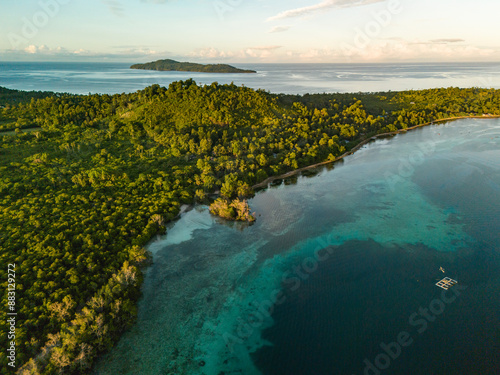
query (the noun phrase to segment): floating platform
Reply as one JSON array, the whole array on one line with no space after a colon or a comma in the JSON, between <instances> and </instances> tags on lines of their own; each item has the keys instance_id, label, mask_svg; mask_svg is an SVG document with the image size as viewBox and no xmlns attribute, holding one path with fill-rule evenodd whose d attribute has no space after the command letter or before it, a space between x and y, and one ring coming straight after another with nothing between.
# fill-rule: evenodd
<instances>
[{"instance_id":1,"label":"floating platform","mask_svg":"<svg viewBox=\"0 0 500 375\"><path fill-rule=\"evenodd\" d=\"M446 277L436 283L435 285L445 290L447 290L454 285L458 283L457 281L452 279L448 277Z\"/></svg>"}]
</instances>

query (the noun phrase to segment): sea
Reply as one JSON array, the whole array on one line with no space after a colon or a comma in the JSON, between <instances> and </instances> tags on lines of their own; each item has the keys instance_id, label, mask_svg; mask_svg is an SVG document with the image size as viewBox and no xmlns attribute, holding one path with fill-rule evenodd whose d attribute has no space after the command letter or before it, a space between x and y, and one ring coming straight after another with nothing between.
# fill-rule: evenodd
<instances>
[{"instance_id":1,"label":"sea","mask_svg":"<svg viewBox=\"0 0 500 375\"><path fill-rule=\"evenodd\" d=\"M110 94L135 92L153 84L168 86L171 82L193 78L198 84L210 84L215 81L221 84L232 83L275 93L294 94L348 92L367 92L396 91L445 87L473 87L500 88L500 63L431 63L365 64L253 64L246 63L232 64L240 68L256 70L257 74L221 74L182 72L162 72L129 69L132 63L23 62L0 62L0 85L11 89L26 90L64 92L76 94Z\"/></svg>"},{"instance_id":2,"label":"sea","mask_svg":"<svg viewBox=\"0 0 500 375\"><path fill-rule=\"evenodd\" d=\"M252 225L223 221L210 215L206 206L194 206L168 227L166 235L155 237L148 247L154 255L154 263L146 273L137 324L130 329L111 352L101 358L93 371L94 375L155 375L159 374L194 375L458 375L499 375L500 366L500 119L468 119L415 129L404 134L371 142L340 162L272 183L248 201L258 220Z\"/></svg>"}]
</instances>

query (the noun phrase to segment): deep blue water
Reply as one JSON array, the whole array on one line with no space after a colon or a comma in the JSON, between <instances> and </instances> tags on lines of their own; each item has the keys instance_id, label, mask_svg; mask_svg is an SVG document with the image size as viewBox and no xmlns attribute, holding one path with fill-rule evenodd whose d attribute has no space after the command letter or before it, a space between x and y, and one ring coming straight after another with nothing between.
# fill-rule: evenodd
<instances>
[{"instance_id":1,"label":"deep blue water","mask_svg":"<svg viewBox=\"0 0 500 375\"><path fill-rule=\"evenodd\" d=\"M136 70L129 69L131 63L18 62L0 62L0 85L12 89L65 92L80 94L97 93L105 93L109 94L134 92L152 84L158 84L165 86L174 81L192 78L199 83L209 84L215 81L222 83L233 83L276 93L299 94L307 93L397 91L411 89L422 89L440 87L475 87L500 88L500 63L450 63L388 64L232 64L238 67L257 70L258 74L215 74L180 72L163 72Z\"/></svg>"},{"instance_id":2,"label":"deep blue water","mask_svg":"<svg viewBox=\"0 0 500 375\"><path fill-rule=\"evenodd\" d=\"M137 324L124 335L114 350L102 358L94 374L148 375L167 374L226 375L341 375L382 374L405 375L498 375L500 369L500 119L459 121L417 129L390 139L376 140L334 166L319 168L316 175L291 178L260 191L249 203L258 220L251 226L225 222L210 216L206 207L200 206L188 212L148 246L155 258L145 277ZM459 282L446 292L434 284L445 276Z\"/></svg>"}]
</instances>

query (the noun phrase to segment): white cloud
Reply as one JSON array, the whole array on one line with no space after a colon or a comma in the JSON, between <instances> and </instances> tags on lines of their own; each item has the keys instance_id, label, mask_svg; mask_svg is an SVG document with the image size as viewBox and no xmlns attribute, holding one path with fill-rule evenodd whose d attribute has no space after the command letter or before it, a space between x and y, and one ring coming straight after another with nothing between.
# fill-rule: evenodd
<instances>
[{"instance_id":1,"label":"white cloud","mask_svg":"<svg viewBox=\"0 0 500 375\"><path fill-rule=\"evenodd\" d=\"M27 54L34 55L50 55L67 54L68 52L65 48L61 47L54 48L52 49L45 45L35 46L37 45L29 45L28 47L24 48L23 52ZM13 50L8 50L11 51Z\"/></svg>"},{"instance_id":2,"label":"white cloud","mask_svg":"<svg viewBox=\"0 0 500 375\"><path fill-rule=\"evenodd\" d=\"M222 51L213 47L210 47L196 50L190 53L189 56L197 58L214 59L264 59L273 56L275 51L282 47L273 45L271 46L261 46L249 47L244 49L233 51Z\"/></svg>"},{"instance_id":3,"label":"white cloud","mask_svg":"<svg viewBox=\"0 0 500 375\"><path fill-rule=\"evenodd\" d=\"M281 48L281 46L273 45L269 46L263 46L249 47L249 49L256 50L267 50L267 51L271 50L275 50Z\"/></svg>"},{"instance_id":4,"label":"white cloud","mask_svg":"<svg viewBox=\"0 0 500 375\"><path fill-rule=\"evenodd\" d=\"M281 19L297 17L303 16L314 13L326 11L332 8L348 8L355 7L377 3L387 1L385 0L325 0L320 3L310 6L292 9L282 12L274 16L267 19L268 21L272 21Z\"/></svg>"},{"instance_id":5,"label":"white cloud","mask_svg":"<svg viewBox=\"0 0 500 375\"><path fill-rule=\"evenodd\" d=\"M357 47L354 43L350 46L346 44L328 47L303 50L286 49L282 46L276 45L258 45L236 50L223 50L211 47L195 50L188 54L181 56L168 51L161 51L139 46L126 46L116 47L107 52L94 51L81 48L72 51L62 47L52 48L46 45L30 45L23 49L2 51L2 56L12 60L73 61L117 61L144 62L167 58L184 61L212 62L217 63L225 61L240 62L285 62L290 61L307 63L362 62L396 62L445 61L500 61L500 50L493 48L482 48L461 42L458 38L426 40L407 40L399 38L373 40L362 47Z\"/></svg>"},{"instance_id":6,"label":"white cloud","mask_svg":"<svg viewBox=\"0 0 500 375\"><path fill-rule=\"evenodd\" d=\"M121 49L115 52L104 53L82 49L77 50L73 51L73 54L82 56L93 57L100 58L98 57L109 58L126 58L130 57L132 58L153 57L157 57L164 56L169 54L169 52L160 52L144 47L133 47L129 48Z\"/></svg>"},{"instance_id":7,"label":"white cloud","mask_svg":"<svg viewBox=\"0 0 500 375\"><path fill-rule=\"evenodd\" d=\"M353 46L350 48L343 47L335 48L313 49L305 51L289 51L288 56L304 62L376 62L429 61L465 61L498 60L500 57L500 51L493 49L483 48L452 42L445 43L441 42L436 43L425 41L424 42L416 40L408 41L401 39L386 40L374 41L363 48L357 48Z\"/></svg>"},{"instance_id":8,"label":"white cloud","mask_svg":"<svg viewBox=\"0 0 500 375\"><path fill-rule=\"evenodd\" d=\"M443 39L436 39L429 41L436 44L445 44L452 43L465 42L465 40L464 39L454 38L450 38L446 39L447 38Z\"/></svg>"},{"instance_id":9,"label":"white cloud","mask_svg":"<svg viewBox=\"0 0 500 375\"><path fill-rule=\"evenodd\" d=\"M286 31L290 29L290 26L276 26L269 30L269 33L275 33L282 32Z\"/></svg>"},{"instance_id":10,"label":"white cloud","mask_svg":"<svg viewBox=\"0 0 500 375\"><path fill-rule=\"evenodd\" d=\"M28 53L33 54L37 53L38 49L35 45L30 45L23 50Z\"/></svg>"},{"instance_id":11,"label":"white cloud","mask_svg":"<svg viewBox=\"0 0 500 375\"><path fill-rule=\"evenodd\" d=\"M45 45L38 46L33 44L23 49L10 49L2 51L2 55L9 56L15 60L24 58L35 59L61 59L65 60L80 59L94 60L133 59L139 60L144 59L150 60L162 58L165 56L173 56L172 52L164 51L158 51L145 47L130 46L126 48L114 48L114 51L102 53L102 52L89 50L82 48L74 50L69 50L63 47L51 48Z\"/></svg>"},{"instance_id":12,"label":"white cloud","mask_svg":"<svg viewBox=\"0 0 500 375\"><path fill-rule=\"evenodd\" d=\"M224 59L227 58L234 57L236 53L229 51L221 51L213 47L206 47L208 48L198 49L190 53L189 56L196 57L213 59L220 58Z\"/></svg>"}]
</instances>

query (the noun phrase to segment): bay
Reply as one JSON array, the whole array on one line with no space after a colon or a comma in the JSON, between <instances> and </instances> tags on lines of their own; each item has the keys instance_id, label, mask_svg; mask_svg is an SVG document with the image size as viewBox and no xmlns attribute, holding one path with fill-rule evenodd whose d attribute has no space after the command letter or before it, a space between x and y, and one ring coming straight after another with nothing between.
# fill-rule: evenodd
<instances>
[{"instance_id":1,"label":"bay","mask_svg":"<svg viewBox=\"0 0 500 375\"><path fill-rule=\"evenodd\" d=\"M203 374L207 375L250 374L404 374L499 374L500 310L500 119L468 119L416 129L396 137L374 141L336 165L320 168L314 173L285 180L257 193L249 202L258 219L252 226L225 222L210 216L205 206L198 206L185 214L149 246L155 261L146 274L137 322L110 353L102 357L94 370L94 374ZM459 282L447 292L434 285L445 276Z\"/></svg>"},{"instance_id":2,"label":"bay","mask_svg":"<svg viewBox=\"0 0 500 375\"><path fill-rule=\"evenodd\" d=\"M110 94L135 92L153 84L167 86L173 81L193 79L200 84L210 84L215 81L221 84L233 82L237 85L242 85L275 93L298 94L313 93L398 91L412 89L422 89L442 87L473 87L500 88L500 63L429 63L377 64L254 64L248 63L232 64L240 68L257 70L258 74L215 74L184 72L163 72L128 69L132 63L23 62L0 62L0 85L11 89L64 92L79 94L97 93Z\"/></svg>"}]
</instances>

